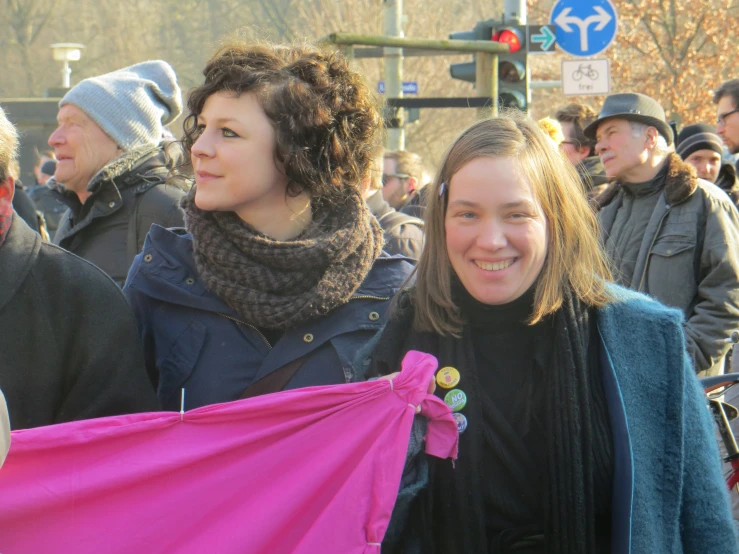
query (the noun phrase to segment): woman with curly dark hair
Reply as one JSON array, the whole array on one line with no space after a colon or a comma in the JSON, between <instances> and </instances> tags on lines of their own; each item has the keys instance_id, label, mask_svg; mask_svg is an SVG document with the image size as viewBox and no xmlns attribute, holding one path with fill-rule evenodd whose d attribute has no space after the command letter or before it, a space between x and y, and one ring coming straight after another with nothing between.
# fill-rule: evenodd
<instances>
[{"instance_id":1,"label":"woman with curly dark hair","mask_svg":"<svg viewBox=\"0 0 739 554\"><path fill-rule=\"evenodd\" d=\"M187 231L154 226L132 267L124 290L137 316L145 348L147 365L164 409L180 409L181 389L186 392L185 409L286 389L347 382L355 378L353 356L379 328L390 300L413 269L407 261L382 255L383 233L363 202L360 186L380 148L381 119L371 92L340 54L308 46L290 47L234 43L221 48L204 68L205 81L189 97L182 144L191 161L179 177L195 176L191 191L183 203Z\"/></svg>"}]
</instances>

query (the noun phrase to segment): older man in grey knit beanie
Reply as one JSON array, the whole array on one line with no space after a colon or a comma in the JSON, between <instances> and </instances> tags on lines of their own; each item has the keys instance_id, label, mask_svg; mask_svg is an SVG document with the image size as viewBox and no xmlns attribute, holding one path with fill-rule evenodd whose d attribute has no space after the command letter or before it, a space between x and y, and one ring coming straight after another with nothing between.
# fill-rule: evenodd
<instances>
[{"instance_id":1,"label":"older man in grey knit beanie","mask_svg":"<svg viewBox=\"0 0 739 554\"><path fill-rule=\"evenodd\" d=\"M54 242L99 266L122 286L133 258L142 248L146 234L153 223L167 227L180 226L184 223L178 205L184 191L164 184L173 160L164 150L162 142L166 126L182 113L182 97L173 68L162 60L144 62L102 75L85 79L68 91L59 104L58 127L49 138L49 144L56 150L57 166L54 178L49 185L69 208L59 225Z\"/></svg>"}]
</instances>

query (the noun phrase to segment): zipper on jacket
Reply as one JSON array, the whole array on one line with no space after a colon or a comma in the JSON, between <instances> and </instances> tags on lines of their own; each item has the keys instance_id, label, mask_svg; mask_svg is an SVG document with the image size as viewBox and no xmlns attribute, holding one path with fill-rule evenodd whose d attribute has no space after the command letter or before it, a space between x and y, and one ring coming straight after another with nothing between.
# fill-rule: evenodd
<instances>
[{"instance_id":1,"label":"zipper on jacket","mask_svg":"<svg viewBox=\"0 0 739 554\"><path fill-rule=\"evenodd\" d=\"M379 300L383 301L388 300L391 298L389 297L382 297L367 295L356 295L358 296L353 296L348 300L357 300L361 299L374 300Z\"/></svg>"},{"instance_id":2,"label":"zipper on jacket","mask_svg":"<svg viewBox=\"0 0 739 554\"><path fill-rule=\"evenodd\" d=\"M228 319L237 323L237 324L244 325L250 328L255 331L267 346L271 350L272 346L264 335L260 332L258 328L250 324L228 315L218 312L214 312L218 315Z\"/></svg>"}]
</instances>

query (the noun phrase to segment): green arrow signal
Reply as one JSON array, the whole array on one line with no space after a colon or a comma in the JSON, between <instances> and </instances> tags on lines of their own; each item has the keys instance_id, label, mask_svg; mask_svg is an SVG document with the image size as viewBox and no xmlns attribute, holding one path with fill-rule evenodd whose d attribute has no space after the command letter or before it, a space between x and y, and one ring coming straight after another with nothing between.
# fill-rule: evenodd
<instances>
[{"instance_id":1,"label":"green arrow signal","mask_svg":"<svg viewBox=\"0 0 739 554\"><path fill-rule=\"evenodd\" d=\"M549 50L556 41L556 35L552 32L548 26L540 26L540 34L536 34L531 36L531 43L541 43L541 47L543 51Z\"/></svg>"}]
</instances>

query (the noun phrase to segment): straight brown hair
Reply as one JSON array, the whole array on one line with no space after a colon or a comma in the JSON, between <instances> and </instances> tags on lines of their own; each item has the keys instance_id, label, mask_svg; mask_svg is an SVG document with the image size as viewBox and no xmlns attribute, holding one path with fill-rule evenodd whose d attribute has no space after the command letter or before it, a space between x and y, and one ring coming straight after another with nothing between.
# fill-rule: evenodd
<instances>
[{"instance_id":1,"label":"straight brown hair","mask_svg":"<svg viewBox=\"0 0 739 554\"><path fill-rule=\"evenodd\" d=\"M418 330L459 337L463 323L459 310L452 299L451 280L453 273L446 248L445 219L448 190L453 175L472 160L481 157L503 157L515 160L523 176L530 184L547 220L549 242L547 256L537 282L533 312L529 323L534 324L561 307L565 288L570 286L577 297L587 305L596 307L606 304L610 297L606 289L611 277L608 261L599 243L596 217L586 200L576 171L534 121L517 112L509 112L495 118L479 121L463 131L447 151L438 174L429 191L426 215L426 241L415 272L416 280L412 292L415 309L414 327Z\"/></svg>"}]
</instances>

